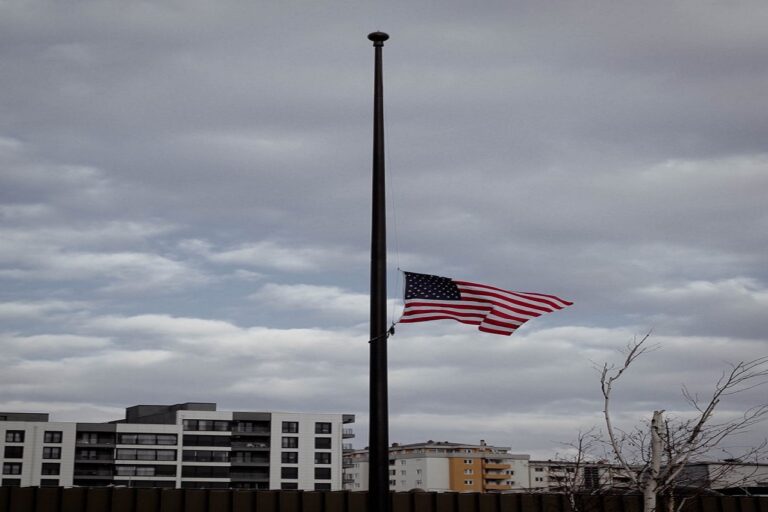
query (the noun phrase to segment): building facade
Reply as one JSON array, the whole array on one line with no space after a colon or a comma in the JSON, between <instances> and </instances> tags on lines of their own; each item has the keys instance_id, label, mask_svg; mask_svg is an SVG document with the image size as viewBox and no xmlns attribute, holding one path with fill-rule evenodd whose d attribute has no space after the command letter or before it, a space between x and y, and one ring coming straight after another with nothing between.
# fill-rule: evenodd
<instances>
[{"instance_id":1,"label":"building facade","mask_svg":"<svg viewBox=\"0 0 768 512\"><path fill-rule=\"evenodd\" d=\"M424 443L402 445L393 444L389 451L390 489L396 491L407 491L417 489L432 491L478 492L502 492L527 487L527 464L529 456L510 454L509 448L490 446L481 441L479 445L429 441ZM345 455L344 466L344 489L357 490L368 490L368 450L358 450Z\"/></svg>"},{"instance_id":2,"label":"building facade","mask_svg":"<svg viewBox=\"0 0 768 512\"><path fill-rule=\"evenodd\" d=\"M139 405L127 408L125 419L104 423L50 422L47 414L19 413L0 413L0 460L3 486L127 486L144 487L338 490L342 488L342 453L352 447L343 441L355 435L346 425L354 422L354 415L262 412L237 412L217 411L215 403L184 403L172 405Z\"/></svg>"}]
</instances>

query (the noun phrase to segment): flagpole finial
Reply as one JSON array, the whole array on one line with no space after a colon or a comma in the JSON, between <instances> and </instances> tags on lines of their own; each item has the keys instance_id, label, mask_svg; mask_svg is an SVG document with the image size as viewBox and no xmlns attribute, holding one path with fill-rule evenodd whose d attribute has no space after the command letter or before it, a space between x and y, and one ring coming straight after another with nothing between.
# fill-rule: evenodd
<instances>
[{"instance_id":1,"label":"flagpole finial","mask_svg":"<svg viewBox=\"0 0 768 512\"><path fill-rule=\"evenodd\" d=\"M384 41L389 40L389 35L383 32L377 31L369 34L368 39L374 42L374 46L383 46Z\"/></svg>"}]
</instances>

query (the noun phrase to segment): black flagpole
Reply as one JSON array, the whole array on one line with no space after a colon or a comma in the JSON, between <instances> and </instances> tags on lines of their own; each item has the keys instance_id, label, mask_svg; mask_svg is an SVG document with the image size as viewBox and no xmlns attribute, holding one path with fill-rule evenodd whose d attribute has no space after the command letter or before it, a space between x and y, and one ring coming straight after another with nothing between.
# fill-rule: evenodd
<instances>
[{"instance_id":1,"label":"black flagpole","mask_svg":"<svg viewBox=\"0 0 768 512\"><path fill-rule=\"evenodd\" d=\"M373 149L372 220L370 311L370 329L369 468L368 512L386 512L390 511L389 496L389 480L387 363L386 243L384 130L383 123L382 48L389 36L382 32L373 32L367 36L373 43L375 54Z\"/></svg>"}]
</instances>

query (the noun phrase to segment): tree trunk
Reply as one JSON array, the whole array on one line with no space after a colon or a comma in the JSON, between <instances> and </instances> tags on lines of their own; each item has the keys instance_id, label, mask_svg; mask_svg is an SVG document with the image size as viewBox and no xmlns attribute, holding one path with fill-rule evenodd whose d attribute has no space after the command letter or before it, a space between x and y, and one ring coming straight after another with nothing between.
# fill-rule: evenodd
<instances>
[{"instance_id":1,"label":"tree trunk","mask_svg":"<svg viewBox=\"0 0 768 512\"><path fill-rule=\"evenodd\" d=\"M651 448L649 469L643 485L643 492L644 512L656 512L657 506L657 494L661 467L662 443L660 432L661 425L663 424L662 411L654 411L651 423Z\"/></svg>"}]
</instances>

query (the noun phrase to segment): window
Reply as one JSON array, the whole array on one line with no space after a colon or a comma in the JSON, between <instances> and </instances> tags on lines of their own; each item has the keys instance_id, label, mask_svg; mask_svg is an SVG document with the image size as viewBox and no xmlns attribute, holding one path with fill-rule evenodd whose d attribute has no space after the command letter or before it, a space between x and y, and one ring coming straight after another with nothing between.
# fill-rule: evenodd
<instances>
[{"instance_id":1,"label":"window","mask_svg":"<svg viewBox=\"0 0 768 512\"><path fill-rule=\"evenodd\" d=\"M315 433L318 434L331 434L332 430L332 424L329 422L316 422L315 425Z\"/></svg>"},{"instance_id":2,"label":"window","mask_svg":"<svg viewBox=\"0 0 768 512\"><path fill-rule=\"evenodd\" d=\"M281 470L281 478L286 479L297 479L298 477L298 468L296 467L282 467Z\"/></svg>"},{"instance_id":3,"label":"window","mask_svg":"<svg viewBox=\"0 0 768 512\"><path fill-rule=\"evenodd\" d=\"M43 447L42 459L61 459L61 447Z\"/></svg>"},{"instance_id":4,"label":"window","mask_svg":"<svg viewBox=\"0 0 768 512\"><path fill-rule=\"evenodd\" d=\"M331 453L329 452L315 452L314 460L315 464L331 464Z\"/></svg>"},{"instance_id":5,"label":"window","mask_svg":"<svg viewBox=\"0 0 768 512\"><path fill-rule=\"evenodd\" d=\"M231 431L231 422L222 420L203 420L185 419L183 422L183 429L186 431Z\"/></svg>"},{"instance_id":6,"label":"window","mask_svg":"<svg viewBox=\"0 0 768 512\"><path fill-rule=\"evenodd\" d=\"M3 478L1 482L0 483L3 487L20 487L21 483L21 479L15 478Z\"/></svg>"},{"instance_id":7,"label":"window","mask_svg":"<svg viewBox=\"0 0 768 512\"><path fill-rule=\"evenodd\" d=\"M318 449L331 449L331 445L332 439L329 437L319 437L315 438L315 448Z\"/></svg>"},{"instance_id":8,"label":"window","mask_svg":"<svg viewBox=\"0 0 768 512\"><path fill-rule=\"evenodd\" d=\"M115 457L116 460L152 460L175 461L177 457L177 453L176 450L163 450L141 449L117 449Z\"/></svg>"},{"instance_id":9,"label":"window","mask_svg":"<svg viewBox=\"0 0 768 512\"><path fill-rule=\"evenodd\" d=\"M222 466L182 466L182 477L195 478L230 478L230 468Z\"/></svg>"},{"instance_id":10,"label":"window","mask_svg":"<svg viewBox=\"0 0 768 512\"><path fill-rule=\"evenodd\" d=\"M44 431L44 443L62 443L62 431Z\"/></svg>"},{"instance_id":11,"label":"window","mask_svg":"<svg viewBox=\"0 0 768 512\"><path fill-rule=\"evenodd\" d=\"M282 432L285 433L298 433L299 431L299 426L298 422L288 421L283 421L282 424Z\"/></svg>"},{"instance_id":12,"label":"window","mask_svg":"<svg viewBox=\"0 0 768 512\"><path fill-rule=\"evenodd\" d=\"M298 437L284 437L286 436L282 437L282 448L298 448Z\"/></svg>"},{"instance_id":13,"label":"window","mask_svg":"<svg viewBox=\"0 0 768 512\"><path fill-rule=\"evenodd\" d=\"M214 446L218 447L229 446L231 445L231 438L227 436L199 435L183 435L183 444L186 446ZM269 448L268 443L254 443L254 445L260 444L264 445L259 447Z\"/></svg>"},{"instance_id":14,"label":"window","mask_svg":"<svg viewBox=\"0 0 768 512\"><path fill-rule=\"evenodd\" d=\"M174 434L148 434L126 433L119 433L117 439L117 444L138 445L177 445L177 436Z\"/></svg>"},{"instance_id":15,"label":"window","mask_svg":"<svg viewBox=\"0 0 768 512\"><path fill-rule=\"evenodd\" d=\"M298 462L298 452L282 452L281 455L281 461L282 463L291 464L297 464Z\"/></svg>"},{"instance_id":16,"label":"window","mask_svg":"<svg viewBox=\"0 0 768 512\"><path fill-rule=\"evenodd\" d=\"M401 476L405 476L406 474L406 470L401 470Z\"/></svg>"},{"instance_id":17,"label":"window","mask_svg":"<svg viewBox=\"0 0 768 512\"><path fill-rule=\"evenodd\" d=\"M60 463L42 463L41 475L60 475Z\"/></svg>"},{"instance_id":18,"label":"window","mask_svg":"<svg viewBox=\"0 0 768 512\"><path fill-rule=\"evenodd\" d=\"M331 484L329 483L315 483L314 488L317 491L330 491L331 489Z\"/></svg>"},{"instance_id":19,"label":"window","mask_svg":"<svg viewBox=\"0 0 768 512\"><path fill-rule=\"evenodd\" d=\"M8 459L9 458L23 458L23 446L6 446L4 450L4 458Z\"/></svg>"},{"instance_id":20,"label":"window","mask_svg":"<svg viewBox=\"0 0 768 512\"><path fill-rule=\"evenodd\" d=\"M464 480L464 484L467 485L473 485L473 480Z\"/></svg>"},{"instance_id":21,"label":"window","mask_svg":"<svg viewBox=\"0 0 768 512\"><path fill-rule=\"evenodd\" d=\"M196 450L184 450L182 455L184 461L197 462L229 462L230 458L230 452L226 451ZM165 456L165 453L164 453L160 456ZM165 460L161 458L157 460ZM165 450L161 451L165 452Z\"/></svg>"},{"instance_id":22,"label":"window","mask_svg":"<svg viewBox=\"0 0 768 512\"><path fill-rule=\"evenodd\" d=\"M315 479L318 480L330 480L331 478L331 468L315 468Z\"/></svg>"},{"instance_id":23,"label":"window","mask_svg":"<svg viewBox=\"0 0 768 512\"><path fill-rule=\"evenodd\" d=\"M537 467L533 469L535 470L533 471L538 472L543 472L543 468L539 467Z\"/></svg>"},{"instance_id":24,"label":"window","mask_svg":"<svg viewBox=\"0 0 768 512\"><path fill-rule=\"evenodd\" d=\"M296 482L282 482L281 485L281 490L298 490L298 483Z\"/></svg>"},{"instance_id":25,"label":"window","mask_svg":"<svg viewBox=\"0 0 768 512\"><path fill-rule=\"evenodd\" d=\"M465 475L472 475L473 473L473 469L465 469L464 472Z\"/></svg>"},{"instance_id":26,"label":"window","mask_svg":"<svg viewBox=\"0 0 768 512\"><path fill-rule=\"evenodd\" d=\"M472 459L464 459L464 464L471 464L473 463Z\"/></svg>"},{"instance_id":27,"label":"window","mask_svg":"<svg viewBox=\"0 0 768 512\"><path fill-rule=\"evenodd\" d=\"M58 487L59 485L59 479L41 479L40 482L41 487Z\"/></svg>"},{"instance_id":28,"label":"window","mask_svg":"<svg viewBox=\"0 0 768 512\"><path fill-rule=\"evenodd\" d=\"M21 475L22 463L9 463L5 462L7 463L3 463L2 472L3 475Z\"/></svg>"},{"instance_id":29,"label":"window","mask_svg":"<svg viewBox=\"0 0 768 512\"><path fill-rule=\"evenodd\" d=\"M6 442L10 442L19 443L24 442L25 435L25 431L13 430L8 430L6 433Z\"/></svg>"}]
</instances>

